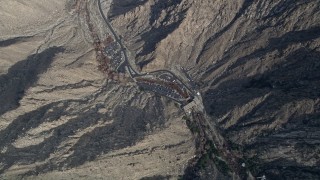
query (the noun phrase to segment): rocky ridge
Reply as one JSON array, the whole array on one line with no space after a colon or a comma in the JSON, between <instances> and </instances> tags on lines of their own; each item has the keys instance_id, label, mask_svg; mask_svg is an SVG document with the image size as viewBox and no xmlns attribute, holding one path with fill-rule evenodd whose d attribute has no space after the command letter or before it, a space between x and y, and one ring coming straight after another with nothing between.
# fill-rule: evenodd
<instances>
[{"instance_id":1,"label":"rocky ridge","mask_svg":"<svg viewBox=\"0 0 320 180\"><path fill-rule=\"evenodd\" d=\"M187 179L252 179L265 176L269 179L319 179L319 70L320 64L319 49L320 37L319 12L320 2L316 0L293 1L285 0L270 1L262 0L243 0L235 2L202 0L180 0L176 1L144 0L109 1L103 1L111 23L123 40L138 68L145 72L162 69L171 70L181 77L185 76L181 71L181 66L191 78L202 95L206 112L200 128L215 127L216 132L193 128L187 123L194 135L189 132L185 123L181 119L184 113L169 100L151 93L140 91L133 82L124 83L107 80L106 74L97 71L98 64L94 50L93 40L85 20L77 11L76 4L84 1L65 1L51 4L44 1L25 3L2 1L6 7L17 7L17 3L21 9L48 7L56 7L45 11L52 15L33 26L28 26L35 18L18 18L27 24L17 24L5 10L0 22L4 24L0 44L1 59L0 92L1 101L0 148L0 177L13 178L21 177L30 178L103 178L107 176L115 179L129 176L133 179L146 178L175 179L180 176ZM219 142L203 141L204 155L195 165L190 163L197 148L202 147L195 144L193 138L202 133L209 137L219 135L223 140L220 148L215 149ZM105 33L94 0L88 3L90 16L99 32ZM39 10L29 15L38 17L43 12ZM231 154L237 161L231 160L224 154ZM28 29L23 34L20 29Z\"/></svg>"},{"instance_id":2,"label":"rocky ridge","mask_svg":"<svg viewBox=\"0 0 320 180\"><path fill-rule=\"evenodd\" d=\"M93 179L108 177L118 179L130 176L134 179L169 173L173 178L183 173L183 167L194 154L193 140L185 124L181 121L182 111L172 102L148 92L141 92L133 82L121 82L108 78L108 75L98 70L98 63L92 38L84 12L78 12L77 5L78 1L63 1L56 6L52 6L56 2L43 1L41 6L34 2L26 3L1 1L3 5L15 7L17 3L26 11L33 8L52 7L53 14L48 10L48 16L43 16L39 24L32 24L32 17L26 22L26 26L8 31L5 27L18 26L7 17L2 17L2 21L8 21L1 34L0 51L4 54L1 58L0 93L0 132L1 136L0 145L0 179L45 179L68 178ZM103 34L105 25L101 24L101 18L95 2L83 1L87 3L92 22ZM21 32L21 29L30 29L30 33ZM118 169L126 169L126 173L119 173ZM34 16L41 16L39 12L35 12ZM22 15L16 13L17 19Z\"/></svg>"},{"instance_id":3,"label":"rocky ridge","mask_svg":"<svg viewBox=\"0 0 320 180\"><path fill-rule=\"evenodd\" d=\"M199 0L195 1L182 0L165 3L161 1L151 0L131 6L131 10L125 13L109 12L113 24L124 37L137 62L143 71L148 71L159 68L169 69L178 73L180 66L186 69L188 74L194 79L203 95L206 111L210 117L211 124L216 125L227 142L228 149L238 155L239 159L237 166L241 167L242 162L248 165L243 169L244 177L260 177L264 175L272 179L315 179L319 178L319 87L319 38L320 34L319 15L319 1L310 0L306 1L289 1L285 0L269 1L261 0L257 1L245 0L236 2ZM194 173L198 177L213 177L209 175L210 168ZM134 4L129 0L127 4ZM115 7L119 6L116 2Z\"/></svg>"}]
</instances>

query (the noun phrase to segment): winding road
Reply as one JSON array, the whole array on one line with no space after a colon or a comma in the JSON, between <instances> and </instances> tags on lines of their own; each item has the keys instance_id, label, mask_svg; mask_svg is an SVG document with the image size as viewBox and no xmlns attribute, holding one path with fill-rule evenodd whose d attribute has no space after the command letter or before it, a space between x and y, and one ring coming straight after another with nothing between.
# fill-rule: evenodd
<instances>
[{"instance_id":1,"label":"winding road","mask_svg":"<svg viewBox=\"0 0 320 180\"><path fill-rule=\"evenodd\" d=\"M127 54L126 49L122 43L121 40L115 31L108 19L104 13L102 9L101 2L102 4L101 0L98 0L98 7L101 15L110 31L113 35L116 42L120 45L121 49L122 54L123 53L125 60L122 64L122 66L125 62L125 66L130 70L128 71L132 79L133 78L140 77L140 78L153 73L168 73L175 79L183 85L184 86L180 88L183 89L185 89L189 91L190 97L188 97L192 99L195 96L196 92L196 91L191 89L176 75L172 72L168 70L159 70L147 73L140 73L136 71L132 68L129 60ZM163 95L180 103L180 104L184 103L180 100L178 100L173 98L168 95L161 93L156 90L158 88L154 88L153 92ZM132 74L133 71L136 74ZM170 88L172 87L168 87L166 88Z\"/></svg>"}]
</instances>

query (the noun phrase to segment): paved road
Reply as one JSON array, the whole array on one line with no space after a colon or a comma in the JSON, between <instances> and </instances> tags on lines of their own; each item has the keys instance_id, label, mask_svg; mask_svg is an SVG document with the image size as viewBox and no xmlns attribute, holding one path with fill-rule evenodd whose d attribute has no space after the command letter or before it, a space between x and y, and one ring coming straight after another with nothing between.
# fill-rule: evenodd
<instances>
[{"instance_id":1,"label":"paved road","mask_svg":"<svg viewBox=\"0 0 320 180\"><path fill-rule=\"evenodd\" d=\"M101 5L101 0L98 0L98 4L100 13L107 25L114 37L116 41L120 46L123 53L124 54L125 62L124 62L128 68L132 70L135 74L133 74L129 71L131 77L133 78L138 77L142 77L148 74L148 73L141 73L137 72L131 67L127 54L126 49L122 43L121 40L110 23L108 19L103 12ZM162 73L161 72L165 73L169 73L185 87L182 87L186 89L193 95L191 96L195 96L195 91L190 89L187 85L172 72L168 70L157 70L149 73ZM181 101L174 99L171 97L167 95L165 95L165 96L178 102L181 103ZM158 93L155 87L153 90L153 91L162 95L164 95L163 93L159 92Z\"/></svg>"},{"instance_id":2,"label":"paved road","mask_svg":"<svg viewBox=\"0 0 320 180\"><path fill-rule=\"evenodd\" d=\"M173 77L181 82L187 90L191 92L194 97L195 93L194 90L191 90L179 77L172 72L168 70L157 70L149 73L164 72L170 73Z\"/></svg>"},{"instance_id":3,"label":"paved road","mask_svg":"<svg viewBox=\"0 0 320 180\"><path fill-rule=\"evenodd\" d=\"M121 40L110 23L108 19L103 12L101 5L101 0L98 0L98 5L100 13L107 25L109 29L113 35L116 41L120 46L125 58L125 62L128 64L129 68L137 74L140 74L134 70L131 66L128 60L128 58L125 48L122 43ZM130 70L129 72L131 77L133 77L136 75L131 74Z\"/></svg>"}]
</instances>

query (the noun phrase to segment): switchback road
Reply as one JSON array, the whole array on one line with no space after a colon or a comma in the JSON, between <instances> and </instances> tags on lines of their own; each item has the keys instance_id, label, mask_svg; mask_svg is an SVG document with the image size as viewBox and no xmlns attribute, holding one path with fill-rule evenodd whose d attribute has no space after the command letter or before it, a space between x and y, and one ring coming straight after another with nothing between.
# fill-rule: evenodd
<instances>
[{"instance_id":1,"label":"switchback road","mask_svg":"<svg viewBox=\"0 0 320 180\"><path fill-rule=\"evenodd\" d=\"M168 73L183 85L184 86L180 88L182 89L186 88L189 92L191 97L188 98L193 98L195 95L195 91L191 89L177 76L172 72L168 70L159 70L147 73L141 73L137 72L132 68L129 60L127 54L126 49L122 43L121 40L112 26L109 20L104 13L101 5L102 1L101 3L102 0L98 0L98 5L100 13L106 24L113 36L115 40L120 46L125 59L125 63L127 67L128 68L134 72L136 74L133 74L129 71L130 76L133 78L146 76L147 74L158 73ZM175 99L171 97L168 95L161 93L157 91L157 88L154 88L152 91L159 94L163 95L171 99L175 100L180 103L182 103L181 100Z\"/></svg>"}]
</instances>

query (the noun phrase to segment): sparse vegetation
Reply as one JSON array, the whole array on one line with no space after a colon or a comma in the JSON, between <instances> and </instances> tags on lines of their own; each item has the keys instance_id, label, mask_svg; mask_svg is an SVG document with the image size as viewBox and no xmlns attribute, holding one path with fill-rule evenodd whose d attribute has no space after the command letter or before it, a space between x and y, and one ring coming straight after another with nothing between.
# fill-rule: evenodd
<instances>
[{"instance_id":1,"label":"sparse vegetation","mask_svg":"<svg viewBox=\"0 0 320 180\"><path fill-rule=\"evenodd\" d=\"M210 163L215 164L215 165L220 172L226 175L230 172L230 169L226 162L219 157L219 153L212 140L207 140L205 144L205 153L201 155L195 166L199 168L200 169L205 169Z\"/></svg>"},{"instance_id":2,"label":"sparse vegetation","mask_svg":"<svg viewBox=\"0 0 320 180\"><path fill-rule=\"evenodd\" d=\"M182 119L187 121L188 119L190 122L190 118L188 116L184 115L182 118Z\"/></svg>"},{"instance_id":3,"label":"sparse vegetation","mask_svg":"<svg viewBox=\"0 0 320 180\"><path fill-rule=\"evenodd\" d=\"M217 157L215 157L214 160L214 162L217 168L218 168L221 173L226 174L230 171L230 169L226 162L222 160Z\"/></svg>"},{"instance_id":4,"label":"sparse vegetation","mask_svg":"<svg viewBox=\"0 0 320 180\"><path fill-rule=\"evenodd\" d=\"M246 163L246 167L254 174L255 174L259 172L258 162L259 160L257 156L253 156L255 157L248 158L244 158L244 162Z\"/></svg>"},{"instance_id":5,"label":"sparse vegetation","mask_svg":"<svg viewBox=\"0 0 320 180\"><path fill-rule=\"evenodd\" d=\"M0 53L0 143L1 149L0 178L21 179L68 179L72 176L87 179L102 177L113 179L144 178L149 179L248 179L251 174L257 179L265 174L268 179L320 179L320 173L317 162L319 158L320 114L320 70L320 1L196 1L190 0L162 1L134 0L112 1L65 0L57 1L31 0L26 1L12 0L0 0ZM182 168L186 169L186 176L177 177ZM187 112L182 114L182 108Z\"/></svg>"},{"instance_id":6,"label":"sparse vegetation","mask_svg":"<svg viewBox=\"0 0 320 180\"><path fill-rule=\"evenodd\" d=\"M232 142L233 141L228 140L228 144L231 150L240 151L244 150L242 149L244 148L240 145Z\"/></svg>"},{"instance_id":7,"label":"sparse vegetation","mask_svg":"<svg viewBox=\"0 0 320 180\"><path fill-rule=\"evenodd\" d=\"M209 154L207 154L203 155L199 160L198 163L199 167L203 169L204 168L205 168L210 159Z\"/></svg>"},{"instance_id":8,"label":"sparse vegetation","mask_svg":"<svg viewBox=\"0 0 320 180\"><path fill-rule=\"evenodd\" d=\"M197 126L195 122L194 122L189 119L187 119L186 122L187 125L190 130L193 134L199 133L200 131L199 127Z\"/></svg>"},{"instance_id":9,"label":"sparse vegetation","mask_svg":"<svg viewBox=\"0 0 320 180\"><path fill-rule=\"evenodd\" d=\"M216 155L217 157L219 154L219 153L217 149L212 140L208 140L207 142L207 146L208 144L210 148L209 149L209 153L212 154Z\"/></svg>"},{"instance_id":10,"label":"sparse vegetation","mask_svg":"<svg viewBox=\"0 0 320 180\"><path fill-rule=\"evenodd\" d=\"M145 91L145 88L141 86L138 86L139 90L141 91Z\"/></svg>"}]
</instances>

